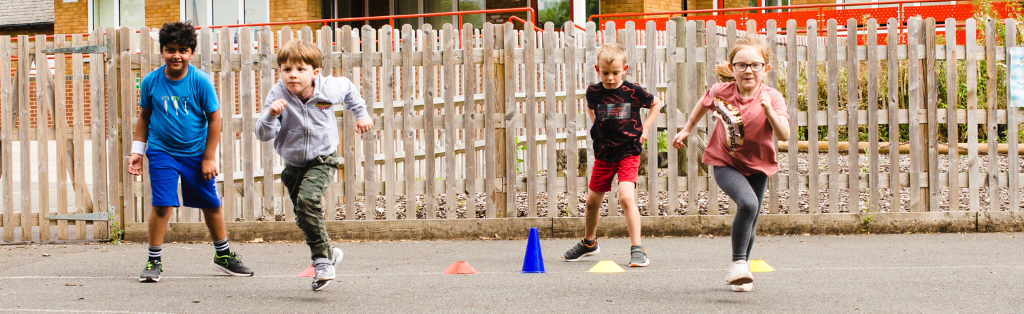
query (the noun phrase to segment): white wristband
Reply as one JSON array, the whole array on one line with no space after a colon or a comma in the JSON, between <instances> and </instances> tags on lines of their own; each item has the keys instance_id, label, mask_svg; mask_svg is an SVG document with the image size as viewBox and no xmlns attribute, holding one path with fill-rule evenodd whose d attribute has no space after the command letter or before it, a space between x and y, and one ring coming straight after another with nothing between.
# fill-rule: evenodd
<instances>
[{"instance_id":1,"label":"white wristband","mask_svg":"<svg viewBox=\"0 0 1024 314\"><path fill-rule=\"evenodd\" d=\"M145 152L147 147L147 143L145 142L137 141L133 141L132 144L131 154L139 154L145 156Z\"/></svg>"}]
</instances>

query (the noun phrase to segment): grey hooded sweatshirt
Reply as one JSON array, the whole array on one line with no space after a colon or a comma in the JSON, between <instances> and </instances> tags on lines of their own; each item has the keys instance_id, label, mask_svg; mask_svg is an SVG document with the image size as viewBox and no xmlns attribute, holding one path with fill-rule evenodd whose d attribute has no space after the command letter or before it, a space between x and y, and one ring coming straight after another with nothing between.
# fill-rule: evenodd
<instances>
[{"instance_id":1,"label":"grey hooded sweatshirt","mask_svg":"<svg viewBox=\"0 0 1024 314\"><path fill-rule=\"evenodd\" d=\"M271 89L264 105L261 116L255 125L255 134L260 141L274 140L274 148L287 164L298 167L305 167L311 161L320 156L326 156L335 152L339 143L338 128L334 104L344 103L345 108L353 112L356 120L369 117L365 103L357 87L346 77L328 77L316 76L314 84L314 93L304 104L295 94L288 90L282 81L277 82ZM275 117L270 115L268 108L276 99L284 99L287 103L282 113Z\"/></svg>"}]
</instances>

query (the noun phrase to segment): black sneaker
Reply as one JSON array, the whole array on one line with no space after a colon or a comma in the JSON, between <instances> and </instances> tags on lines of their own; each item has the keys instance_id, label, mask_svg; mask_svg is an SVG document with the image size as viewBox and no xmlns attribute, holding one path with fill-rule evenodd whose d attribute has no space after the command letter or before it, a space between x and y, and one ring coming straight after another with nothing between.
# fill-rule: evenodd
<instances>
[{"instance_id":1,"label":"black sneaker","mask_svg":"<svg viewBox=\"0 0 1024 314\"><path fill-rule=\"evenodd\" d=\"M162 271L162 263L159 261L147 261L146 265L142 273L139 278L139 282L159 282Z\"/></svg>"},{"instance_id":2,"label":"black sneaker","mask_svg":"<svg viewBox=\"0 0 1024 314\"><path fill-rule=\"evenodd\" d=\"M649 260L646 254L646 250L641 246L631 246L631 252L630 267L644 267L649 265Z\"/></svg>"},{"instance_id":3,"label":"black sneaker","mask_svg":"<svg viewBox=\"0 0 1024 314\"><path fill-rule=\"evenodd\" d=\"M254 272L243 264L239 255L233 252L228 255L216 255L212 263L213 268L233 276L253 276Z\"/></svg>"},{"instance_id":4,"label":"black sneaker","mask_svg":"<svg viewBox=\"0 0 1024 314\"><path fill-rule=\"evenodd\" d=\"M577 261L583 257L595 255L600 253L600 249L597 244L596 239L593 245L586 245L582 239L581 241L572 248L564 253L563 260L571 262L573 261Z\"/></svg>"}]
</instances>

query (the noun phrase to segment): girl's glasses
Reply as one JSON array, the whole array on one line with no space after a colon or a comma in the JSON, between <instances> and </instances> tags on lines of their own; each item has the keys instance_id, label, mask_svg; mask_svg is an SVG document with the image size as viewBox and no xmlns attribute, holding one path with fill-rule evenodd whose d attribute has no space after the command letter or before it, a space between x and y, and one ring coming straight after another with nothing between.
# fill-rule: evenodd
<instances>
[{"instance_id":1,"label":"girl's glasses","mask_svg":"<svg viewBox=\"0 0 1024 314\"><path fill-rule=\"evenodd\" d=\"M757 62L748 64L746 63L741 63L737 62L732 64L733 68L738 71L743 72L741 71L746 71L749 67L753 72L757 72L763 70L765 63Z\"/></svg>"}]
</instances>

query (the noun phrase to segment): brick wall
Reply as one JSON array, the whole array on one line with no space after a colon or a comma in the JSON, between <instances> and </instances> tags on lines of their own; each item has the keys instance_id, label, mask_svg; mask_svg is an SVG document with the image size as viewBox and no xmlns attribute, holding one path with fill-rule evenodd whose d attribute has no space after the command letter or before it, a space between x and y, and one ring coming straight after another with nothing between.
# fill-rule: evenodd
<instances>
[{"instance_id":1,"label":"brick wall","mask_svg":"<svg viewBox=\"0 0 1024 314\"><path fill-rule=\"evenodd\" d=\"M148 28L160 28L164 23L168 22L179 21L181 17L180 7L181 5L179 0L145 0L145 23Z\"/></svg>"},{"instance_id":2,"label":"brick wall","mask_svg":"<svg viewBox=\"0 0 1024 314\"><path fill-rule=\"evenodd\" d=\"M269 9L270 22L275 22L296 21L322 19L321 8L321 0L270 0ZM315 36L315 30L320 28L324 25L322 24L300 24L286 25L294 31L298 30L307 25L313 28ZM271 27L275 33L285 25L275 25Z\"/></svg>"},{"instance_id":3,"label":"brick wall","mask_svg":"<svg viewBox=\"0 0 1024 314\"><path fill-rule=\"evenodd\" d=\"M88 1L81 1L70 3L64 3L63 0L54 0L54 18L55 16L54 32L58 34L75 34L88 32Z\"/></svg>"}]
</instances>

